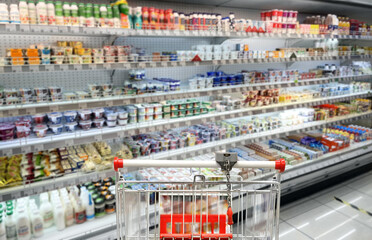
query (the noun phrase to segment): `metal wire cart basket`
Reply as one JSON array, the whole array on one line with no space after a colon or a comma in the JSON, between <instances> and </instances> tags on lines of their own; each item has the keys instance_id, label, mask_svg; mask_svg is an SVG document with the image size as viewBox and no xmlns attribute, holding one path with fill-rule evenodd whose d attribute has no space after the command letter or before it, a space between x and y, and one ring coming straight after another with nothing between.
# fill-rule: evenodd
<instances>
[{"instance_id":1,"label":"metal wire cart basket","mask_svg":"<svg viewBox=\"0 0 372 240\"><path fill-rule=\"evenodd\" d=\"M280 174L285 168L285 161L238 161L236 155L232 153L216 154L216 161L173 161L129 160L115 159L114 165L116 170L117 238L131 240L187 240L191 239L208 240L279 239L280 183ZM143 180L124 180L121 170L132 167L141 168L157 167L166 168L220 168L225 175L209 177L193 173L191 180L180 177L174 181L163 181L155 180L151 177ZM241 177L230 175L231 168L269 168L278 170L274 178L269 181L243 181Z\"/></svg>"}]
</instances>

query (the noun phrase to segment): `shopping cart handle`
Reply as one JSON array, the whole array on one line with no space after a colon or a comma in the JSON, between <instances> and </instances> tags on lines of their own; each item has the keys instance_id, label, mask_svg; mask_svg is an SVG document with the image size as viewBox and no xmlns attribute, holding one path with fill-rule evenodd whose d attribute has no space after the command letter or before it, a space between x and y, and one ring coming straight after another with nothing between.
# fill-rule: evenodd
<instances>
[{"instance_id":1,"label":"shopping cart handle","mask_svg":"<svg viewBox=\"0 0 372 240\"><path fill-rule=\"evenodd\" d=\"M135 159L129 160L125 160L115 157L114 162L114 168L117 172L120 168L129 167L142 167L146 168L153 167L176 168L220 168L220 166L217 162L213 161L204 161L182 160L139 160ZM235 164L233 168L269 168L279 170L279 172L284 172L286 163L284 159L282 159L275 161L239 161Z\"/></svg>"},{"instance_id":2,"label":"shopping cart handle","mask_svg":"<svg viewBox=\"0 0 372 240\"><path fill-rule=\"evenodd\" d=\"M281 173L285 171L286 163L284 159L280 159L280 160L275 161L275 168L277 171L278 169L280 173Z\"/></svg>"}]
</instances>

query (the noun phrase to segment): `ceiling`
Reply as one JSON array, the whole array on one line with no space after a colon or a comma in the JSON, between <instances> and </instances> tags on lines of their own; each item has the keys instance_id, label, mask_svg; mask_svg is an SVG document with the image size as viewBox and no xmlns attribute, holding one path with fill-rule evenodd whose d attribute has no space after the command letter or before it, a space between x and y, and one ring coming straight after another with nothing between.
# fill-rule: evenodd
<instances>
[{"instance_id":1,"label":"ceiling","mask_svg":"<svg viewBox=\"0 0 372 240\"><path fill-rule=\"evenodd\" d=\"M219 7L242 8L261 10L277 8L278 9L287 9L296 10L301 13L312 14L323 14L332 13L338 15L342 15L366 21L370 20L372 24L372 0L301 0L158 0L156 1L170 2L194 4L199 4Z\"/></svg>"}]
</instances>

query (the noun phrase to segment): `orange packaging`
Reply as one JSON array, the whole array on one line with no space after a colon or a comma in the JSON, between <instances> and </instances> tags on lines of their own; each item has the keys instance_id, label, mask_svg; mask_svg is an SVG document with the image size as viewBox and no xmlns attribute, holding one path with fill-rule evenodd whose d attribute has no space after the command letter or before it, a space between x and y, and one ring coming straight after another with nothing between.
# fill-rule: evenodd
<instances>
[{"instance_id":1,"label":"orange packaging","mask_svg":"<svg viewBox=\"0 0 372 240\"><path fill-rule=\"evenodd\" d=\"M28 57L28 61L30 65L39 65L40 63L39 53L38 49L27 49L26 52L26 56Z\"/></svg>"},{"instance_id":2,"label":"orange packaging","mask_svg":"<svg viewBox=\"0 0 372 240\"><path fill-rule=\"evenodd\" d=\"M10 55L12 59L12 65L24 65L24 60L23 56L22 49L10 49Z\"/></svg>"}]
</instances>

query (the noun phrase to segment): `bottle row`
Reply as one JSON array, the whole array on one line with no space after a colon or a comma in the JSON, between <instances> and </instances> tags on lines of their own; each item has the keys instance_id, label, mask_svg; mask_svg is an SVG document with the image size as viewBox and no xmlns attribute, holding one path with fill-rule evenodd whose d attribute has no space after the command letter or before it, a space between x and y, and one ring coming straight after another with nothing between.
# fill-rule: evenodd
<instances>
[{"instance_id":1,"label":"bottle row","mask_svg":"<svg viewBox=\"0 0 372 240\"><path fill-rule=\"evenodd\" d=\"M0 23L5 24L30 24L87 27L136 29L153 30L164 30L226 32L238 32L279 33L284 34L288 33L309 34L370 35L370 26L364 22L330 14L326 16L317 16L307 17L301 25L297 19L299 12L291 10L280 10L276 9L262 12L260 21L244 18L238 18L231 12L228 16L224 17L220 14L216 13L205 13L195 12L187 14L170 9L157 9L153 7L129 7L126 1L118 1L110 5L103 4L79 3L58 2L39 0L36 5L33 1L20 0L19 5L15 4L8 5L4 3L0 4L0 8L2 13L0 17Z\"/></svg>"},{"instance_id":2,"label":"bottle row","mask_svg":"<svg viewBox=\"0 0 372 240\"><path fill-rule=\"evenodd\" d=\"M60 231L75 224L82 224L88 221L103 217L107 214L115 213L116 206L115 199L115 185L113 179L107 178L93 182L88 182L83 185L73 186L49 192L45 192L41 194L23 198L19 198L15 201L9 201L0 204L0 236L5 235L5 240L30 240L32 237L37 238L44 236L44 230L55 226L56 230Z\"/></svg>"}]
</instances>

